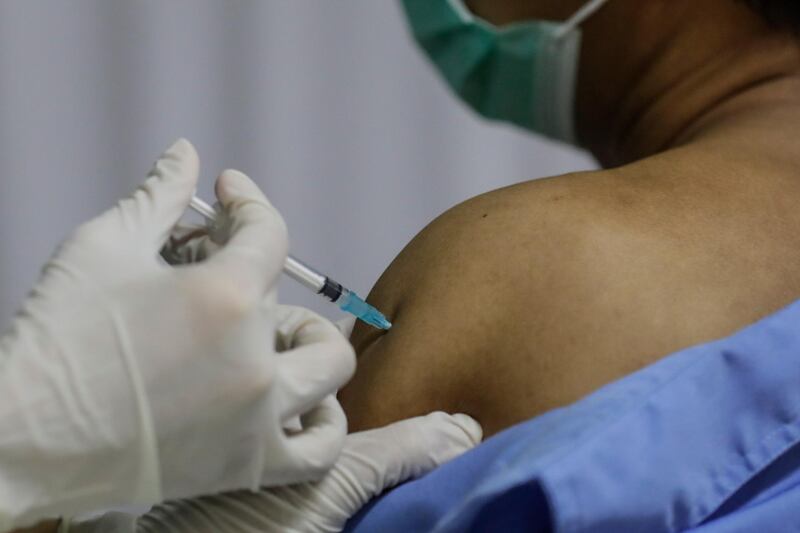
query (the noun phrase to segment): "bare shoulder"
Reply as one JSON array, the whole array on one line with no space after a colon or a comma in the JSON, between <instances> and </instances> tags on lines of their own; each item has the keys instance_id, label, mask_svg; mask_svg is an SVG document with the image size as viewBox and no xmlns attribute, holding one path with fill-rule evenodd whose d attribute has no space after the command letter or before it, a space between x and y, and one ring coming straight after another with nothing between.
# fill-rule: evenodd
<instances>
[{"instance_id":1,"label":"bare shoulder","mask_svg":"<svg viewBox=\"0 0 800 533\"><path fill-rule=\"evenodd\" d=\"M721 188L700 180L688 185L672 177L679 160L660 160L619 170L574 174L512 186L477 197L445 213L418 235L387 270L369 297L391 315L396 327L381 338L361 328L352 337L361 356L355 380L341 395L354 427L368 427L437 409L472 413L492 432L556 406L563 405L680 348L725 335L787 303L800 294L799 274L786 275L791 253L791 234L779 234L786 221L771 222L763 207L752 208L753 198L729 184Z\"/></svg>"}]
</instances>

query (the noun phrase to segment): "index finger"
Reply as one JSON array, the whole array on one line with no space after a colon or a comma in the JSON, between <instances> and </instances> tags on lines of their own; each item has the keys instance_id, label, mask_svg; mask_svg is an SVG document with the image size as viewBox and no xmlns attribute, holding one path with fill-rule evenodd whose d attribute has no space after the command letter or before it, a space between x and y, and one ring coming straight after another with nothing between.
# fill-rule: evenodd
<instances>
[{"instance_id":1,"label":"index finger","mask_svg":"<svg viewBox=\"0 0 800 533\"><path fill-rule=\"evenodd\" d=\"M351 378L355 369L355 357L352 347L331 322L307 310L283 306L278 313L282 316L277 329L277 336L286 347L286 351L282 352L278 360L282 381L281 386L285 399L282 415L286 419L306 412L327 396L334 393Z\"/></svg>"}]
</instances>

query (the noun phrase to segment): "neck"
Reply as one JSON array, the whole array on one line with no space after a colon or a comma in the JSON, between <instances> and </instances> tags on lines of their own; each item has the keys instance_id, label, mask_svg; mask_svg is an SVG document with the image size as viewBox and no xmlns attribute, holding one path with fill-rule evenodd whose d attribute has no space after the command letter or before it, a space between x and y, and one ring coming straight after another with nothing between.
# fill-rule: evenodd
<instances>
[{"instance_id":1,"label":"neck","mask_svg":"<svg viewBox=\"0 0 800 533\"><path fill-rule=\"evenodd\" d=\"M602 47L591 47L593 35L621 34L620 29L602 28L602 22L614 23L615 13L610 9L597 19L597 26L586 30L586 51L582 62L578 109L583 120L579 126L583 142L605 167L622 165L698 139L714 130L736 124L736 120L716 120L722 117L751 114L758 108L790 105L800 113L800 92L796 83L800 82L800 48L796 37L769 29L754 14L728 0L718 6L718 12L707 13L716 2L675 3L670 13L657 13L665 8L659 1L641 9L637 15L645 21L639 27L647 31L647 20L652 21L653 30L642 46L633 47L622 41ZM677 23L665 28L664 17L671 17ZM614 69L600 68L602 64L614 64ZM610 85L609 79L618 80Z\"/></svg>"}]
</instances>

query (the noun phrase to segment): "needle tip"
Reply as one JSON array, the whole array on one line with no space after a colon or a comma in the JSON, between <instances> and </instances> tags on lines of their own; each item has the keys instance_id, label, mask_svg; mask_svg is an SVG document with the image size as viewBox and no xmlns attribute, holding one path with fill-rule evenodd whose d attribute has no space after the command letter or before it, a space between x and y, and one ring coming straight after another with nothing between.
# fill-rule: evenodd
<instances>
[{"instance_id":1,"label":"needle tip","mask_svg":"<svg viewBox=\"0 0 800 533\"><path fill-rule=\"evenodd\" d=\"M379 329L388 330L392 328L392 323L387 320L383 314L373 309L374 313L370 313L367 317L364 317L364 320L368 323Z\"/></svg>"},{"instance_id":2,"label":"needle tip","mask_svg":"<svg viewBox=\"0 0 800 533\"><path fill-rule=\"evenodd\" d=\"M379 329L388 330L392 328L392 323L379 311L374 307L367 303L356 294L347 289L346 295L340 307L343 310L351 313L364 322L373 326Z\"/></svg>"}]
</instances>

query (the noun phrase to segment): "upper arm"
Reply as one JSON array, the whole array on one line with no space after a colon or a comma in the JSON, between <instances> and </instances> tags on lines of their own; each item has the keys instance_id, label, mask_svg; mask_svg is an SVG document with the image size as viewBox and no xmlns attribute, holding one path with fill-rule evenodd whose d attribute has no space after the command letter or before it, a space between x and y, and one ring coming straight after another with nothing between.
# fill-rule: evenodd
<instances>
[{"instance_id":1,"label":"upper arm","mask_svg":"<svg viewBox=\"0 0 800 533\"><path fill-rule=\"evenodd\" d=\"M370 296L371 302L387 312L395 327L383 335L359 325L352 337L360 358L354 379L339 395L353 429L363 429L440 409L474 415L489 434L579 398L678 349L726 335L789 303L798 295L800 273L785 266L796 262L800 243L796 232L785 232L786 221L758 207L752 193L739 200L690 188L660 187L651 175L647 185L606 172L575 175L519 185L477 197L447 212L419 234L387 269Z\"/></svg>"},{"instance_id":2,"label":"upper arm","mask_svg":"<svg viewBox=\"0 0 800 533\"><path fill-rule=\"evenodd\" d=\"M416 237L389 267L371 293L369 300L387 313L395 326L384 334L359 325L351 338L359 354L357 375L339 395L354 431L433 411L465 412L477 418L490 433L576 398L604 379L604 371L586 371L580 355L585 334L595 329L593 320L585 317L586 304L595 289L591 274L592 251L582 228L585 211L578 218L567 204L580 201L568 186L554 180L548 183L531 183L487 194L469 201L445 213Z\"/></svg>"}]
</instances>

